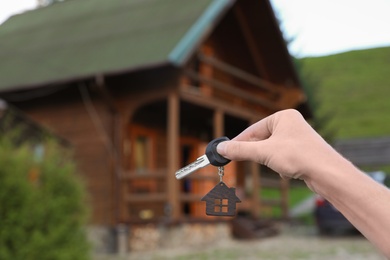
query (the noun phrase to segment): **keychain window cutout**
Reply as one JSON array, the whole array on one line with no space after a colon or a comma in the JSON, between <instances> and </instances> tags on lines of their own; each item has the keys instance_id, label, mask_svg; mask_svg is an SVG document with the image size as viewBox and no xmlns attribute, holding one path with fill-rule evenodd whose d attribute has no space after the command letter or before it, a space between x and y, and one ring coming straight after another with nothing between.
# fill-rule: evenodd
<instances>
[{"instance_id":1,"label":"keychain window cutout","mask_svg":"<svg viewBox=\"0 0 390 260\"><path fill-rule=\"evenodd\" d=\"M228 212L228 200L226 199L215 199L214 202L214 212Z\"/></svg>"},{"instance_id":2,"label":"keychain window cutout","mask_svg":"<svg viewBox=\"0 0 390 260\"><path fill-rule=\"evenodd\" d=\"M219 216L235 216L236 207L236 203L241 202L239 198L235 195L235 188L228 188L224 182L220 182L208 193L200 201L206 201L206 215Z\"/></svg>"}]
</instances>

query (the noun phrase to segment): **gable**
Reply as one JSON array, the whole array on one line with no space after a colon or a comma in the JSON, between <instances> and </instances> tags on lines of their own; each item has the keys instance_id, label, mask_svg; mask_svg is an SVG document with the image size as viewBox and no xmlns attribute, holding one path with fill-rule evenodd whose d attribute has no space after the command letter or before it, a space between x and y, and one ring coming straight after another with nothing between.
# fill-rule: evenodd
<instances>
[{"instance_id":1,"label":"gable","mask_svg":"<svg viewBox=\"0 0 390 260\"><path fill-rule=\"evenodd\" d=\"M29 87L65 81L69 81L91 77L101 74L114 74L171 63L180 65L189 53L209 30L224 9L231 5L231 0L201 0L193 1L171 0L131 0L127 1L117 0L80 0L78 1L68 1L32 11L12 17L0 27L0 40L1 44L0 53L0 72L0 91Z\"/></svg>"}]
</instances>

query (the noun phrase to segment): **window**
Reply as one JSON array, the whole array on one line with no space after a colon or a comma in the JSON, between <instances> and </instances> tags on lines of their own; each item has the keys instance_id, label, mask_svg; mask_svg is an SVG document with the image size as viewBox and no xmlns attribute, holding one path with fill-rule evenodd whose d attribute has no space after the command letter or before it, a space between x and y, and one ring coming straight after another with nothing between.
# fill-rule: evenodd
<instances>
[{"instance_id":1,"label":"window","mask_svg":"<svg viewBox=\"0 0 390 260\"><path fill-rule=\"evenodd\" d=\"M228 211L228 199L215 199L214 202L214 212L220 212L227 213Z\"/></svg>"},{"instance_id":2,"label":"window","mask_svg":"<svg viewBox=\"0 0 390 260\"><path fill-rule=\"evenodd\" d=\"M42 162L44 157L45 152L45 148L43 144L41 142L40 144L36 144L33 148L33 151L34 161L38 162Z\"/></svg>"},{"instance_id":3,"label":"window","mask_svg":"<svg viewBox=\"0 0 390 260\"><path fill-rule=\"evenodd\" d=\"M145 136L137 136L135 140L134 149L135 154L134 155L135 165L135 169L138 173L142 173L148 170L148 159L151 155L150 153L150 149L148 149L149 145L149 141L147 137Z\"/></svg>"},{"instance_id":4,"label":"window","mask_svg":"<svg viewBox=\"0 0 390 260\"><path fill-rule=\"evenodd\" d=\"M130 141L129 145L130 149L129 159L130 163L130 169L136 173L142 175L154 170L156 155L156 149L155 145L156 141L156 132L152 129L137 125L130 125Z\"/></svg>"}]
</instances>

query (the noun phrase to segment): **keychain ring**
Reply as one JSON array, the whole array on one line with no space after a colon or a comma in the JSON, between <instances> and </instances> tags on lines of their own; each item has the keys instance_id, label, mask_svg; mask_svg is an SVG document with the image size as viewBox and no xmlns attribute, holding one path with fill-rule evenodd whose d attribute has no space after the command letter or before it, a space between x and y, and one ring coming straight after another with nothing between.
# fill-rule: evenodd
<instances>
[{"instance_id":1,"label":"keychain ring","mask_svg":"<svg viewBox=\"0 0 390 260\"><path fill-rule=\"evenodd\" d=\"M223 180L224 172L224 168L225 167L222 166L218 167L218 174L220 178L220 182L224 181Z\"/></svg>"}]
</instances>

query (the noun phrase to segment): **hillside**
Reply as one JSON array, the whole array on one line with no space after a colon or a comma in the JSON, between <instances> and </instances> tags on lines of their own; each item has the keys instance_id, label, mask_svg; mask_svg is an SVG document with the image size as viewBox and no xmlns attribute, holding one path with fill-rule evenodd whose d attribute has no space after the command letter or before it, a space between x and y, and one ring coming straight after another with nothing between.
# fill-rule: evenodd
<instances>
[{"instance_id":1,"label":"hillside","mask_svg":"<svg viewBox=\"0 0 390 260\"><path fill-rule=\"evenodd\" d=\"M318 108L313 112L320 117L327 116L327 127L335 132L334 138L376 137L379 136L390 136L390 47L378 48L347 52L335 55L321 57L305 58L298 60L299 68L303 82L309 90L313 91Z\"/></svg>"}]
</instances>

